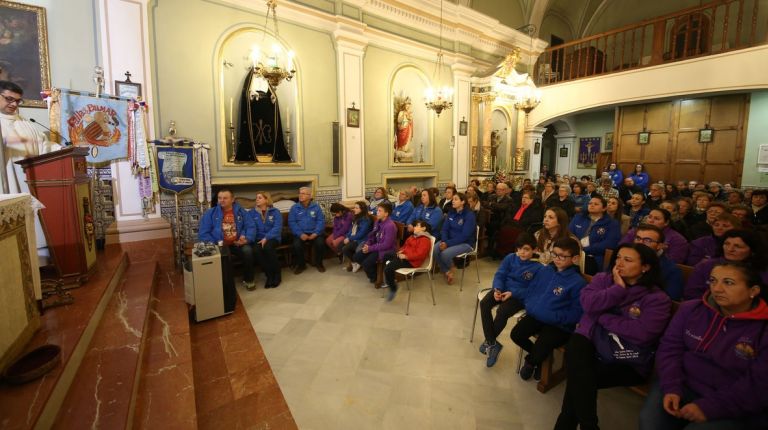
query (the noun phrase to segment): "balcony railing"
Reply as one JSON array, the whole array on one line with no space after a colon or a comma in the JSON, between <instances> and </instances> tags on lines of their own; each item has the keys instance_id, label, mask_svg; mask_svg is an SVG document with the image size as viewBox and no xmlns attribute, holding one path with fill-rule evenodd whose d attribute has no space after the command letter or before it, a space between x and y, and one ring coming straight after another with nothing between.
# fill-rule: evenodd
<instances>
[{"instance_id":1,"label":"balcony railing","mask_svg":"<svg viewBox=\"0 0 768 430\"><path fill-rule=\"evenodd\" d=\"M546 49L538 59L535 70L537 85L541 86L598 75L646 67L739 49L766 43L766 21L765 16L758 20L759 0L721 0L673 13L559 45Z\"/></svg>"}]
</instances>

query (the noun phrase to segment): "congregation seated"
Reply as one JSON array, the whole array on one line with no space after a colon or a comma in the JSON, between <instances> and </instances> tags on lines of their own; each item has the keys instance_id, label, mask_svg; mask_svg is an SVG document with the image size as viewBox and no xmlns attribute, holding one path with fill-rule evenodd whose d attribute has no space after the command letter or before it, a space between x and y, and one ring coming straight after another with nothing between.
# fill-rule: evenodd
<instances>
[{"instance_id":1,"label":"congregation seated","mask_svg":"<svg viewBox=\"0 0 768 430\"><path fill-rule=\"evenodd\" d=\"M493 367L503 346L496 340L506 326L508 319L524 308L529 284L536 275L544 266L532 259L536 245L535 237L525 231L517 237L516 244L516 253L510 253L505 257L494 275L492 287L480 301L479 305L484 336L484 341L480 348L480 353L487 354L486 367ZM496 307L496 315L491 313Z\"/></svg>"},{"instance_id":2,"label":"congregation seated","mask_svg":"<svg viewBox=\"0 0 768 430\"><path fill-rule=\"evenodd\" d=\"M440 227L443 220L443 213L437 205L435 195L426 189L421 191L421 198L420 203L413 211L407 222L407 234L413 234L413 223L417 220L424 220L430 225L430 229L435 237L440 237L437 232Z\"/></svg>"},{"instance_id":3,"label":"congregation seated","mask_svg":"<svg viewBox=\"0 0 768 430\"><path fill-rule=\"evenodd\" d=\"M618 188L622 184L624 180L624 176L623 172L619 169L617 164L614 162L610 162L608 170L604 174L611 180L611 184L612 188ZM603 183L601 179L601 186Z\"/></svg>"},{"instance_id":4,"label":"congregation seated","mask_svg":"<svg viewBox=\"0 0 768 430\"><path fill-rule=\"evenodd\" d=\"M438 206L443 213L447 213L451 209L453 197L457 192L456 188L452 186L446 186L442 199L439 201Z\"/></svg>"},{"instance_id":5,"label":"congregation seated","mask_svg":"<svg viewBox=\"0 0 768 430\"><path fill-rule=\"evenodd\" d=\"M670 213L670 219L669 226L687 240L688 240L688 227L685 222L680 215L679 211L680 203L679 205L680 200L663 200L659 207L666 210Z\"/></svg>"},{"instance_id":6,"label":"congregation seated","mask_svg":"<svg viewBox=\"0 0 768 430\"><path fill-rule=\"evenodd\" d=\"M625 214L630 217L630 228L633 228L640 224L648 214L650 212L649 208L645 204L645 196L641 193L634 193L625 208Z\"/></svg>"},{"instance_id":7,"label":"congregation seated","mask_svg":"<svg viewBox=\"0 0 768 430\"><path fill-rule=\"evenodd\" d=\"M542 223L542 228L535 232L536 243L535 247L535 251L538 256L538 262L545 265L550 264L553 260L553 256L554 244L560 239L570 237L577 240L579 239L568 230L569 219L565 211L557 207L549 208L545 211ZM580 256L581 254L581 247L579 246Z\"/></svg>"},{"instance_id":8,"label":"congregation seated","mask_svg":"<svg viewBox=\"0 0 768 430\"><path fill-rule=\"evenodd\" d=\"M378 205L383 202L388 202L387 195L388 193L384 187L377 187L375 190L373 195L370 200L368 204L368 210L371 215L376 215Z\"/></svg>"},{"instance_id":9,"label":"congregation seated","mask_svg":"<svg viewBox=\"0 0 768 430\"><path fill-rule=\"evenodd\" d=\"M224 187L217 192L217 205L207 210L201 217L198 229L198 240L202 242L208 242L220 244L227 247L229 251L240 258L243 262L243 286L249 289L255 288L254 277L254 256L252 246L256 232L254 220L240 204L235 202L232 190Z\"/></svg>"},{"instance_id":10,"label":"congregation seated","mask_svg":"<svg viewBox=\"0 0 768 430\"><path fill-rule=\"evenodd\" d=\"M304 254L304 243L311 244L313 248L314 263L319 272L325 272L323 264L325 217L321 207L313 200L311 188L303 187L299 189L299 202L291 207L288 218L288 223L293 236L292 247L294 270L294 274L300 274L307 268Z\"/></svg>"},{"instance_id":11,"label":"congregation seated","mask_svg":"<svg viewBox=\"0 0 768 430\"><path fill-rule=\"evenodd\" d=\"M262 191L256 193L256 205L249 211L249 215L253 218L255 226L254 242L252 246L255 261L262 269L266 277L264 288L277 288L281 283L281 267L278 260L277 249L282 239L283 216L281 212L274 207L270 193Z\"/></svg>"},{"instance_id":12,"label":"congregation seated","mask_svg":"<svg viewBox=\"0 0 768 430\"><path fill-rule=\"evenodd\" d=\"M659 258L659 264L662 279L665 285L664 290L672 300L678 301L682 298L683 292L684 280L682 271L674 261L667 256L667 248L665 248L665 232L655 225L651 224L640 224L632 238L632 242L645 245L655 251Z\"/></svg>"},{"instance_id":13,"label":"congregation seated","mask_svg":"<svg viewBox=\"0 0 768 430\"><path fill-rule=\"evenodd\" d=\"M671 316L672 301L662 290L663 282L660 276L659 261L655 251L642 244L622 244L615 252L609 271L595 275L590 283L581 290L580 298L583 314L574 333L567 344L565 357L567 377L565 392L560 413L555 424L555 430L598 429L597 390L617 386L632 386L644 383L650 376L653 364L653 351ZM611 353L614 348L628 348L639 352L635 361L630 363L617 359Z\"/></svg>"},{"instance_id":14,"label":"congregation seated","mask_svg":"<svg viewBox=\"0 0 768 430\"><path fill-rule=\"evenodd\" d=\"M391 217L393 221L403 223L401 224L406 224L414 210L414 206L410 199L409 191L404 189L398 193L398 199L395 203Z\"/></svg>"},{"instance_id":15,"label":"congregation seated","mask_svg":"<svg viewBox=\"0 0 768 430\"><path fill-rule=\"evenodd\" d=\"M739 204L731 206L731 214L737 218L738 218L743 229L751 230L755 227L752 223L753 219L753 212L751 207L742 204Z\"/></svg>"},{"instance_id":16,"label":"congregation seated","mask_svg":"<svg viewBox=\"0 0 768 430\"><path fill-rule=\"evenodd\" d=\"M654 183L649 185L649 189L648 196L645 203L649 209L653 209L659 207L665 197L664 194L664 186L658 183Z\"/></svg>"},{"instance_id":17,"label":"congregation seated","mask_svg":"<svg viewBox=\"0 0 768 430\"><path fill-rule=\"evenodd\" d=\"M749 231L741 229L734 229L723 234L722 251L722 256L703 260L696 265L687 280L683 293L684 300L697 299L701 297L707 289L709 276L713 267L717 264L723 262L737 262L745 264L754 270L758 272L764 284L768 285L768 257L765 245L760 237Z\"/></svg>"},{"instance_id":18,"label":"congregation seated","mask_svg":"<svg viewBox=\"0 0 768 430\"><path fill-rule=\"evenodd\" d=\"M528 380L532 375L536 380L540 379L541 364L551 355L553 350L563 345L568 341L582 314L582 308L579 301L580 292L586 283L578 268L580 246L576 239L566 237L555 241L553 249L553 262L539 270L529 285L525 301L526 314L511 331L511 339L527 353L520 375L523 380ZM529 337L538 335L536 341L532 342Z\"/></svg>"},{"instance_id":19,"label":"congregation seated","mask_svg":"<svg viewBox=\"0 0 768 430\"><path fill-rule=\"evenodd\" d=\"M712 226L719 215L723 213L728 212L728 208L723 203L714 201L709 203L706 210L704 219L690 225L689 231L691 240L694 240L704 236L712 235Z\"/></svg>"},{"instance_id":20,"label":"congregation seated","mask_svg":"<svg viewBox=\"0 0 768 430\"><path fill-rule=\"evenodd\" d=\"M342 250L343 242L351 228L353 215L349 208L339 203L333 203L330 208L330 211L332 215L332 233L326 237L325 242L328 247L337 257L342 258Z\"/></svg>"},{"instance_id":21,"label":"congregation seated","mask_svg":"<svg viewBox=\"0 0 768 430\"><path fill-rule=\"evenodd\" d=\"M709 428L714 429L763 429L768 421L768 396L764 395L768 372L768 304L759 296L764 285L757 273L741 263L719 262L712 268L708 282L709 286L702 298L683 303L673 317L662 338L656 354L658 381L652 386L640 414L640 430Z\"/></svg>"},{"instance_id":22,"label":"congregation seated","mask_svg":"<svg viewBox=\"0 0 768 430\"><path fill-rule=\"evenodd\" d=\"M630 228L630 217L624 213L624 205L622 201L619 197L611 197L606 200L606 212L610 217L614 219L619 223L621 231L621 236L625 235Z\"/></svg>"},{"instance_id":23,"label":"congregation seated","mask_svg":"<svg viewBox=\"0 0 768 430\"><path fill-rule=\"evenodd\" d=\"M768 190L755 190L751 195L750 201L752 206L753 216L752 224L756 226L760 226L768 224Z\"/></svg>"},{"instance_id":24,"label":"congregation seated","mask_svg":"<svg viewBox=\"0 0 768 430\"><path fill-rule=\"evenodd\" d=\"M685 264L690 266L694 266L704 259L719 257L722 253L723 235L728 231L742 227L739 219L728 213L722 213L716 217L712 227L712 234L700 237L691 242L691 249Z\"/></svg>"},{"instance_id":25,"label":"congregation seated","mask_svg":"<svg viewBox=\"0 0 768 430\"><path fill-rule=\"evenodd\" d=\"M665 209L657 208L650 211L645 219L645 223L653 225L660 229L663 233L664 237L664 254L673 262L679 264L684 264L689 253L689 243L684 237L670 227L671 214ZM631 228L619 243L632 243L637 230L637 228Z\"/></svg>"},{"instance_id":26,"label":"congregation seated","mask_svg":"<svg viewBox=\"0 0 768 430\"><path fill-rule=\"evenodd\" d=\"M716 181L713 181L708 184L708 192L713 196L713 200L724 203L728 201L728 197L726 193L722 190L722 184Z\"/></svg>"},{"instance_id":27,"label":"congregation seated","mask_svg":"<svg viewBox=\"0 0 768 430\"><path fill-rule=\"evenodd\" d=\"M689 227L689 229L698 224L707 220L707 210L712 201L712 196L705 192L695 192L692 198L693 206L689 212L685 216L685 220ZM691 235L691 240L699 237Z\"/></svg>"},{"instance_id":28,"label":"congregation seated","mask_svg":"<svg viewBox=\"0 0 768 430\"><path fill-rule=\"evenodd\" d=\"M569 218L573 217L575 213L575 205L573 201L570 197L572 191L570 186L565 184L561 184L558 188L555 198L550 198L545 204L546 208L554 207L558 207L563 209L567 214Z\"/></svg>"},{"instance_id":29,"label":"congregation seated","mask_svg":"<svg viewBox=\"0 0 768 430\"><path fill-rule=\"evenodd\" d=\"M690 240L690 236L687 232L690 225L689 223L691 220L691 214L694 210L694 206L693 200L689 197L682 197L677 200L678 208L678 219L684 223L686 227L686 237Z\"/></svg>"},{"instance_id":30,"label":"congregation seated","mask_svg":"<svg viewBox=\"0 0 768 430\"><path fill-rule=\"evenodd\" d=\"M452 210L446 214L446 218L443 223L439 241L436 241L434 249L434 258L437 262L440 270L445 276L448 284L452 284L455 268L453 262L455 256L471 251L474 248L476 240L476 217L474 212L467 207L466 197L463 193L459 193L453 196L452 203Z\"/></svg>"},{"instance_id":31,"label":"congregation seated","mask_svg":"<svg viewBox=\"0 0 768 430\"><path fill-rule=\"evenodd\" d=\"M600 180L600 187L596 190L599 195L606 199L610 197L619 197L618 189L614 188L613 181L609 177L605 177Z\"/></svg>"},{"instance_id":32,"label":"congregation seated","mask_svg":"<svg viewBox=\"0 0 768 430\"><path fill-rule=\"evenodd\" d=\"M628 176L629 177L625 177L623 183L618 187L619 197L622 202L627 202L631 199L633 194L638 193L643 193L643 189L639 186L635 184L633 178Z\"/></svg>"},{"instance_id":33,"label":"congregation seated","mask_svg":"<svg viewBox=\"0 0 768 430\"><path fill-rule=\"evenodd\" d=\"M366 241L357 251L352 258L353 264L356 264L363 269L368 278L371 283L375 283L377 278L377 263L384 260L385 256L395 251L397 246L397 227L390 217L392 209L391 204L387 201L378 204L376 215L376 220L370 233Z\"/></svg>"},{"instance_id":34,"label":"congregation seated","mask_svg":"<svg viewBox=\"0 0 768 430\"><path fill-rule=\"evenodd\" d=\"M574 214L586 212L590 196L585 193L585 184L581 182L577 182L572 185L572 190L571 199L574 203Z\"/></svg>"},{"instance_id":35,"label":"congregation seated","mask_svg":"<svg viewBox=\"0 0 768 430\"><path fill-rule=\"evenodd\" d=\"M384 276L386 284L389 289L387 301L392 301L396 295L398 288L395 275L397 270L403 268L417 268L422 265L432 251L431 246L431 237L429 224L423 220L418 220L413 223L414 231L412 235L408 237L403 246L396 252L385 256Z\"/></svg>"},{"instance_id":36,"label":"congregation seated","mask_svg":"<svg viewBox=\"0 0 768 430\"><path fill-rule=\"evenodd\" d=\"M551 182L545 182L544 188L539 197L541 202L543 206L548 207L554 202L554 200L558 198L555 187L555 184Z\"/></svg>"},{"instance_id":37,"label":"congregation seated","mask_svg":"<svg viewBox=\"0 0 768 430\"><path fill-rule=\"evenodd\" d=\"M604 257L606 249L615 249L621 237L619 224L616 220L609 217L606 212L606 201L601 197L594 197L590 200L587 213L575 216L571 221L569 229L581 242L582 248L586 255L586 260L584 265L586 273L592 275L601 270L604 264Z\"/></svg>"},{"instance_id":38,"label":"congregation seated","mask_svg":"<svg viewBox=\"0 0 768 430\"><path fill-rule=\"evenodd\" d=\"M352 259L354 255L362 246L371 230L373 224L373 220L370 214L368 213L367 202L363 201L357 201L353 207L352 212L353 216L350 228L343 241L343 245L342 250L343 256L347 261L346 271L353 271L353 266Z\"/></svg>"}]
</instances>

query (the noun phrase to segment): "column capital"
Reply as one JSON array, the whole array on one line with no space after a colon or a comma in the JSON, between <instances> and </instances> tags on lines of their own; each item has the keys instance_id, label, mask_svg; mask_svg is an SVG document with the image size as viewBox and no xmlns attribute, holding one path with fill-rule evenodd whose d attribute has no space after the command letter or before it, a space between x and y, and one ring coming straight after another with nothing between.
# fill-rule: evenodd
<instances>
[{"instance_id":1,"label":"column capital","mask_svg":"<svg viewBox=\"0 0 768 430\"><path fill-rule=\"evenodd\" d=\"M544 127L532 126L534 127L529 127L525 128L525 134L528 135L535 137L540 137L546 132L546 128Z\"/></svg>"},{"instance_id":2,"label":"column capital","mask_svg":"<svg viewBox=\"0 0 768 430\"><path fill-rule=\"evenodd\" d=\"M341 22L337 23L336 28L333 32L334 41L338 47L345 48L352 51L364 52L369 43L369 38L365 36L363 26L358 23L352 22L347 23Z\"/></svg>"}]
</instances>

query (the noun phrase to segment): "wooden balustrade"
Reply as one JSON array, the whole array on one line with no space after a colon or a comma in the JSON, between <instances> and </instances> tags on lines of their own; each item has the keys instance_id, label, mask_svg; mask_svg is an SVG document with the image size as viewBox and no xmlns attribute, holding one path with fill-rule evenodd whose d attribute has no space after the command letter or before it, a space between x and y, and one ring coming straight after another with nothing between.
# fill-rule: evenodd
<instances>
[{"instance_id":1,"label":"wooden balustrade","mask_svg":"<svg viewBox=\"0 0 768 430\"><path fill-rule=\"evenodd\" d=\"M628 70L745 48L766 43L766 24L758 22L759 0L719 0L703 5L689 8L670 14L651 19L552 47L547 48L538 59L535 70L537 85L542 86L597 75Z\"/></svg>"}]
</instances>

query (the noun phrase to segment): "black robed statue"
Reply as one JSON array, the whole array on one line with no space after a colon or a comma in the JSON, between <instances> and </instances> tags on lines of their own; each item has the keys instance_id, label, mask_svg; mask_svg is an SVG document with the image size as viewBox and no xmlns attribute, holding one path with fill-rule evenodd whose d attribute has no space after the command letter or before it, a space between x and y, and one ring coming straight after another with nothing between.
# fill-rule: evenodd
<instances>
[{"instance_id":1,"label":"black robed statue","mask_svg":"<svg viewBox=\"0 0 768 430\"><path fill-rule=\"evenodd\" d=\"M292 159L285 146L277 96L273 90L265 82L266 92L259 90L252 91L254 72L250 69L245 79L240 101L240 123L235 154L235 161L257 161L256 155L263 156L272 155L272 162L290 162Z\"/></svg>"}]
</instances>

